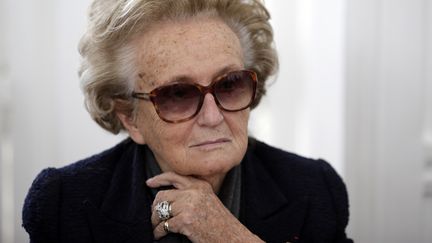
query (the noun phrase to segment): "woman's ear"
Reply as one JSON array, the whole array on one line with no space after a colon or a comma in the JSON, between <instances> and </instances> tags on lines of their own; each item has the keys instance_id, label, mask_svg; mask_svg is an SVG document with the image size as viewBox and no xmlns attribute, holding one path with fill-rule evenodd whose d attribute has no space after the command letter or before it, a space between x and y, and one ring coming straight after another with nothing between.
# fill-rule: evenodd
<instances>
[{"instance_id":1,"label":"woman's ear","mask_svg":"<svg viewBox=\"0 0 432 243\"><path fill-rule=\"evenodd\" d=\"M145 144L145 140L143 135L136 123L136 119L133 118L131 114L133 112L125 112L123 109L119 108L121 109L116 109L116 115L121 122L124 127L128 132L129 136L138 144ZM121 107L124 105L122 101L116 101L116 105L117 107Z\"/></svg>"}]
</instances>

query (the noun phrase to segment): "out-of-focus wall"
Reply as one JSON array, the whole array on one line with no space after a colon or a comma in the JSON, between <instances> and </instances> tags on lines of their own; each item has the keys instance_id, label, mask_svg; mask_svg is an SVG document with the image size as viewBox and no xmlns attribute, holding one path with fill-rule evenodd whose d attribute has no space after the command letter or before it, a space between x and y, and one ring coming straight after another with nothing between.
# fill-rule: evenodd
<instances>
[{"instance_id":1,"label":"out-of-focus wall","mask_svg":"<svg viewBox=\"0 0 432 243\"><path fill-rule=\"evenodd\" d=\"M14 220L2 220L3 229L10 229L12 224L13 232L8 232L9 238L1 241L2 243L23 242L28 242L28 238L21 226L21 210L26 193L36 175L44 168L50 166L61 166L75 161L107 148L116 143L121 137L112 136L96 126L84 109L77 73L79 58L77 50L77 44L85 26L87 8L91 1L48 0L44 1L21 0L23 1L3 0L1 11L4 21L4 31L1 36L3 46L0 55L7 68L8 78L11 82L11 130L13 146L13 156L14 160L12 172L7 183L13 187L13 195L2 195L13 202L12 212Z\"/></svg>"},{"instance_id":2,"label":"out-of-focus wall","mask_svg":"<svg viewBox=\"0 0 432 243\"><path fill-rule=\"evenodd\" d=\"M4 151L3 146L6 134L6 118L5 118L7 103L6 97L5 97L8 92L9 88L7 84L6 78L5 61L5 56L0 54L0 241L1 243L6 236L2 236L6 233L3 226L2 221L5 216L3 212L4 212L5 204L2 192L6 189L4 181L5 180L3 171L4 169L3 165L4 157ZM3 11L4 7L2 1L0 1L0 33L4 33L5 26L4 25L5 20L3 15ZM0 37L0 53L4 53L4 39Z\"/></svg>"},{"instance_id":3,"label":"out-of-focus wall","mask_svg":"<svg viewBox=\"0 0 432 243\"><path fill-rule=\"evenodd\" d=\"M426 138L431 125L430 115L432 111L431 96L431 77L432 3L428 0L350 0L347 5L347 86L346 105L347 109L346 124L346 174L351 202L351 235L359 242L412 242L421 243L432 242L432 182L430 156L432 149Z\"/></svg>"},{"instance_id":4,"label":"out-of-focus wall","mask_svg":"<svg viewBox=\"0 0 432 243\"><path fill-rule=\"evenodd\" d=\"M432 92L431 77L432 4L427 0L290 0L286 1L266 0L272 19L280 62L280 71L259 108L252 112L250 130L253 135L273 145L311 157L322 157L330 161L347 182L350 195L352 215L349 232L357 242L430 242L432 219L432 205L425 186L432 176L432 166L425 162L431 150L424 137L431 137ZM85 14L90 1L47 0L43 1L21 0L1 0L0 5L0 90L1 98L10 97L7 114L0 109L0 127L5 127L7 116L10 126L8 130L14 150L6 156L0 148L0 226L2 243L27 242L27 236L21 227L21 210L24 197L33 179L40 170L48 166L62 166L112 146L124 137L111 135L99 128L90 118L84 108L77 75L79 60L77 44L85 26ZM1 80L8 80L10 92L4 92ZM13 159L13 164L6 163L5 157ZM6 136L0 136L1 144Z\"/></svg>"},{"instance_id":5,"label":"out-of-focus wall","mask_svg":"<svg viewBox=\"0 0 432 243\"><path fill-rule=\"evenodd\" d=\"M269 86L268 93L256 111L252 111L251 124L251 130L257 137L282 148L302 155L316 158L320 157L329 161L340 174L344 175L344 106L345 49L344 45L345 37L345 1L341 0L293 0L287 1L267 0L265 2L270 11L275 34L275 40L280 59L280 71L273 84Z\"/></svg>"}]
</instances>

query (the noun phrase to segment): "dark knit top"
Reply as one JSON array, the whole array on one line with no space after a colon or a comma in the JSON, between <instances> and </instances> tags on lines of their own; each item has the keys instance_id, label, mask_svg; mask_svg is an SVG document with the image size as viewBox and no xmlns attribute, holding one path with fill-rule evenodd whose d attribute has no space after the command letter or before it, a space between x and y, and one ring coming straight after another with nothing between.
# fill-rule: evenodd
<instances>
[{"instance_id":1,"label":"dark knit top","mask_svg":"<svg viewBox=\"0 0 432 243\"><path fill-rule=\"evenodd\" d=\"M42 171L34 181L25 200L23 211L23 226L29 234L31 243L85 243L89 242L106 243L138 243L153 242L153 231L150 219L151 214L152 196L150 190L145 183L146 176L143 152L146 146L139 145L128 139L109 150L62 168L49 168ZM248 149L242 162L241 199L239 220L252 232L267 242L330 242L347 243L352 241L346 238L345 229L348 222L348 204L346 188L342 180L328 163L322 160L309 159L274 148L250 138Z\"/></svg>"}]
</instances>

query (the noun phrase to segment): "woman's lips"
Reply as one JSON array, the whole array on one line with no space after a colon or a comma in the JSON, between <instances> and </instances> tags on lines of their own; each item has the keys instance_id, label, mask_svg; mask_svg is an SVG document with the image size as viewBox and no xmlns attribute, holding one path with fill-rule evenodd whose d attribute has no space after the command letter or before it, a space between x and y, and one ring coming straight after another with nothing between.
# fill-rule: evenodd
<instances>
[{"instance_id":1,"label":"woman's lips","mask_svg":"<svg viewBox=\"0 0 432 243\"><path fill-rule=\"evenodd\" d=\"M210 140L209 140L195 144L194 144L189 147L198 147L212 145L222 144L223 143L229 142L232 140L225 138L220 138L222 139Z\"/></svg>"}]
</instances>

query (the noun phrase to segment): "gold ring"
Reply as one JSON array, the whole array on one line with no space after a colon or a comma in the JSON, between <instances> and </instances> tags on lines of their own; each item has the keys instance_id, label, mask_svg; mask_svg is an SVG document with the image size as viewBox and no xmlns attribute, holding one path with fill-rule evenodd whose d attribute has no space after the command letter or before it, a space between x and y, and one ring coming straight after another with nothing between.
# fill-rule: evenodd
<instances>
[{"instance_id":1,"label":"gold ring","mask_svg":"<svg viewBox=\"0 0 432 243\"><path fill-rule=\"evenodd\" d=\"M164 220L163 228L166 233L170 233L169 224L167 219L165 222Z\"/></svg>"}]
</instances>

